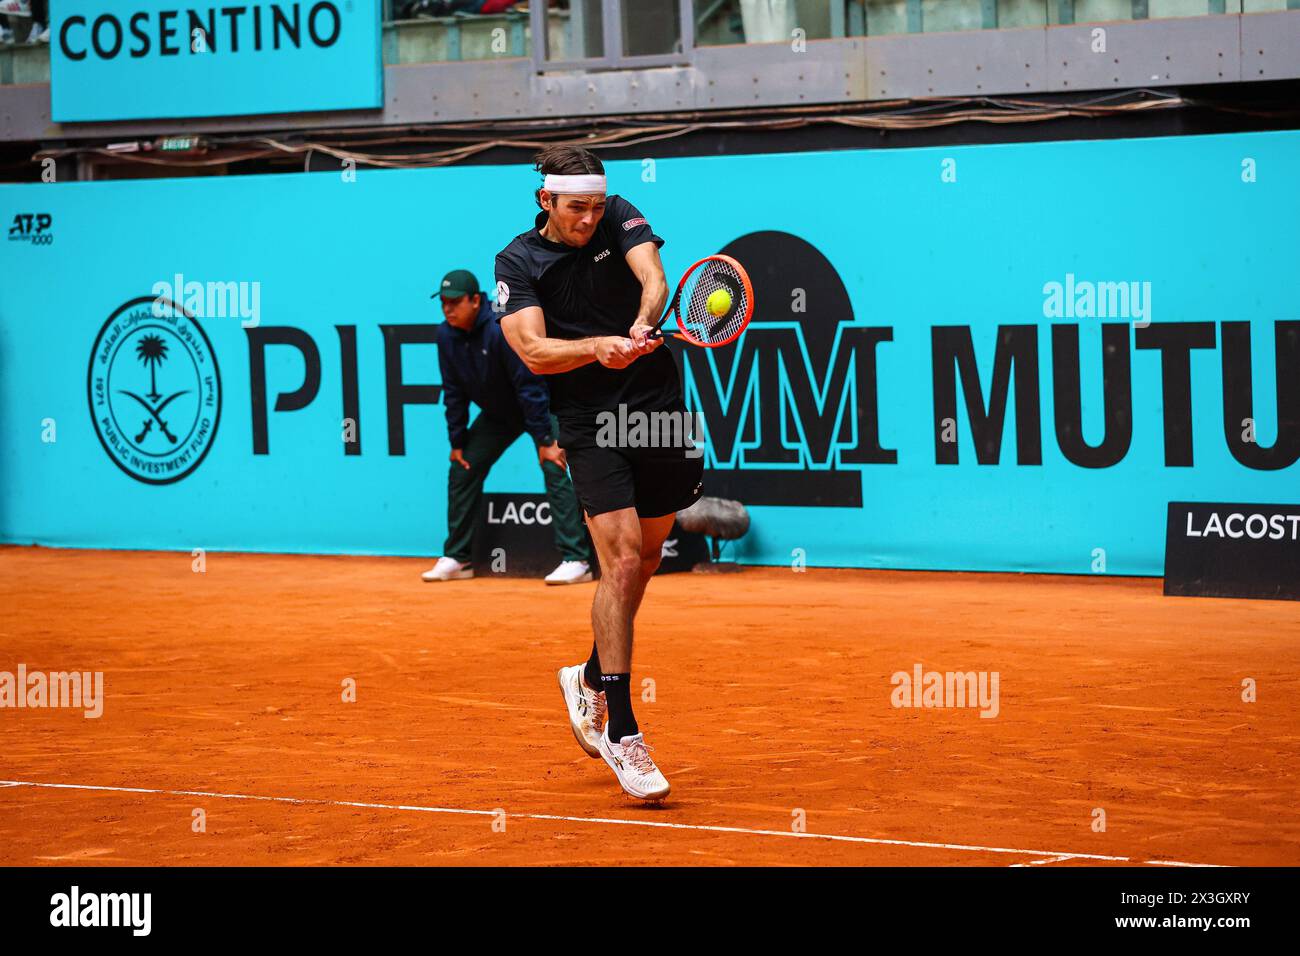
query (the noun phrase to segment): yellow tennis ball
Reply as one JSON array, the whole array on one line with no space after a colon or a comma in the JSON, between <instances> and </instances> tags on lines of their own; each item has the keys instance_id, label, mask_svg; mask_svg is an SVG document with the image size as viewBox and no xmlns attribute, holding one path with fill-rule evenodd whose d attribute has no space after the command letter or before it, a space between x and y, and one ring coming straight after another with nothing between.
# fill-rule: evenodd
<instances>
[{"instance_id":1,"label":"yellow tennis ball","mask_svg":"<svg viewBox=\"0 0 1300 956\"><path fill-rule=\"evenodd\" d=\"M706 303L709 312L715 316L722 316L730 309L732 302L730 293L724 289L717 289L708 296Z\"/></svg>"}]
</instances>

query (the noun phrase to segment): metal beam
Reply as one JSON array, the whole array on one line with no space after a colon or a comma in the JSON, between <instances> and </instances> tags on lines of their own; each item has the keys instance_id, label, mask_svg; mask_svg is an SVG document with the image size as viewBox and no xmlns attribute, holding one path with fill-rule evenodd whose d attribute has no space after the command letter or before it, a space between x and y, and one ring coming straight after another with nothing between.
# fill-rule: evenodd
<instances>
[{"instance_id":1,"label":"metal beam","mask_svg":"<svg viewBox=\"0 0 1300 956\"><path fill-rule=\"evenodd\" d=\"M660 63L658 68L545 73L539 60L520 56L386 67L384 109L100 123L55 124L51 121L48 83L0 86L0 141L73 140L369 127L531 117L563 117L685 111L760 106L801 106L940 95L978 95L1182 86L1250 81L1300 79L1300 11L1107 23L1108 44L1123 55L1099 58L1090 52L1092 25L1063 26L809 40L807 54L794 53L787 43L698 47L690 67ZM532 43L534 58L540 57L541 42Z\"/></svg>"},{"instance_id":2,"label":"metal beam","mask_svg":"<svg viewBox=\"0 0 1300 956\"><path fill-rule=\"evenodd\" d=\"M548 52L548 23L546 13L547 0L534 0L529 5L530 30L532 39L531 50L531 57L534 72L541 72Z\"/></svg>"},{"instance_id":3,"label":"metal beam","mask_svg":"<svg viewBox=\"0 0 1300 956\"><path fill-rule=\"evenodd\" d=\"M620 0L600 0L602 7L602 31L603 49L601 56L606 59L616 62L622 60L624 51L622 23ZM576 2L572 2L571 7L580 5Z\"/></svg>"},{"instance_id":4,"label":"metal beam","mask_svg":"<svg viewBox=\"0 0 1300 956\"><path fill-rule=\"evenodd\" d=\"M688 54L695 48L695 23L693 15L693 0L679 0L680 4L679 20L680 24L680 48L682 52Z\"/></svg>"}]
</instances>

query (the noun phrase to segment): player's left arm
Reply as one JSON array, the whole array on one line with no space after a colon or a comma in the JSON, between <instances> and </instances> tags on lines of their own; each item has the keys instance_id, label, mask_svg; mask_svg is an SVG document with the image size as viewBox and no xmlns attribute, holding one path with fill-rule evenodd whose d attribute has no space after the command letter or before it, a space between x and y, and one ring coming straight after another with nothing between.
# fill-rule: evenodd
<instances>
[{"instance_id":1,"label":"player's left arm","mask_svg":"<svg viewBox=\"0 0 1300 956\"><path fill-rule=\"evenodd\" d=\"M627 263L642 285L642 294L637 316L629 332L629 338L642 354L649 353L663 344L663 338L647 338L647 334L651 331L661 315L667 299L668 291L666 279L656 242L646 241L635 246L624 253Z\"/></svg>"}]
</instances>

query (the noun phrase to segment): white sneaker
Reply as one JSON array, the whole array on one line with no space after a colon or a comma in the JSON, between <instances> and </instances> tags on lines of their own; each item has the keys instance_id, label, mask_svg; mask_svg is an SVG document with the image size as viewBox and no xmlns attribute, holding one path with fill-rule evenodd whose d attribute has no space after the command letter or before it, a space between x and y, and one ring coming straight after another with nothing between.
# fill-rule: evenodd
<instances>
[{"instance_id":1,"label":"white sneaker","mask_svg":"<svg viewBox=\"0 0 1300 956\"><path fill-rule=\"evenodd\" d=\"M33 28L28 37L28 42L32 44L45 43L49 43L49 28L37 23Z\"/></svg>"},{"instance_id":2,"label":"white sneaker","mask_svg":"<svg viewBox=\"0 0 1300 956\"><path fill-rule=\"evenodd\" d=\"M545 578L545 584L550 585L564 585L586 583L593 581L589 563L584 561L573 561L565 560L558 567Z\"/></svg>"},{"instance_id":3,"label":"white sneaker","mask_svg":"<svg viewBox=\"0 0 1300 956\"><path fill-rule=\"evenodd\" d=\"M426 582L434 582L467 579L473 578L474 574L472 567L445 556L439 558L434 567L422 574L422 580Z\"/></svg>"},{"instance_id":4,"label":"white sneaker","mask_svg":"<svg viewBox=\"0 0 1300 956\"><path fill-rule=\"evenodd\" d=\"M669 795L669 783L649 755L650 748L645 742L641 733L623 738L616 744L609 740L606 729L599 737L600 754L614 771L623 790L628 794L639 799L650 801L661 801Z\"/></svg>"},{"instance_id":5,"label":"white sneaker","mask_svg":"<svg viewBox=\"0 0 1300 956\"><path fill-rule=\"evenodd\" d=\"M0 26L0 45L5 45L13 43L14 36L13 32L4 26Z\"/></svg>"},{"instance_id":6,"label":"white sneaker","mask_svg":"<svg viewBox=\"0 0 1300 956\"><path fill-rule=\"evenodd\" d=\"M573 666L561 668L557 675L564 697L574 738L591 758L600 758L599 740L603 732L606 715L606 697L604 693L590 690L583 678L585 663Z\"/></svg>"}]
</instances>

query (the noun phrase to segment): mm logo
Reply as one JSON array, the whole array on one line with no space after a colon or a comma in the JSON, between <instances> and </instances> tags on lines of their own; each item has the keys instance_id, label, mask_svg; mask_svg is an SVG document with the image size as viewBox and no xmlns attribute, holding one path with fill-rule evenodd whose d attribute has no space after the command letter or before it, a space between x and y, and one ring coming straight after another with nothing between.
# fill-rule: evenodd
<instances>
[{"instance_id":1,"label":"mm logo","mask_svg":"<svg viewBox=\"0 0 1300 956\"><path fill-rule=\"evenodd\" d=\"M54 238L52 230L52 215L48 213L19 213L14 216L8 235L9 241L19 241L28 242L33 245L51 245Z\"/></svg>"},{"instance_id":2,"label":"mm logo","mask_svg":"<svg viewBox=\"0 0 1300 956\"><path fill-rule=\"evenodd\" d=\"M714 349L679 349L687 407L703 416L706 435L706 484L712 493L754 505L862 507L861 465L897 463L897 452L880 446L876 379L877 345L893 340L891 328L856 325L846 287L832 264L813 245L787 232L763 231L742 236L720 251L744 263L753 283L756 312L744 335L735 343Z\"/></svg>"}]
</instances>

